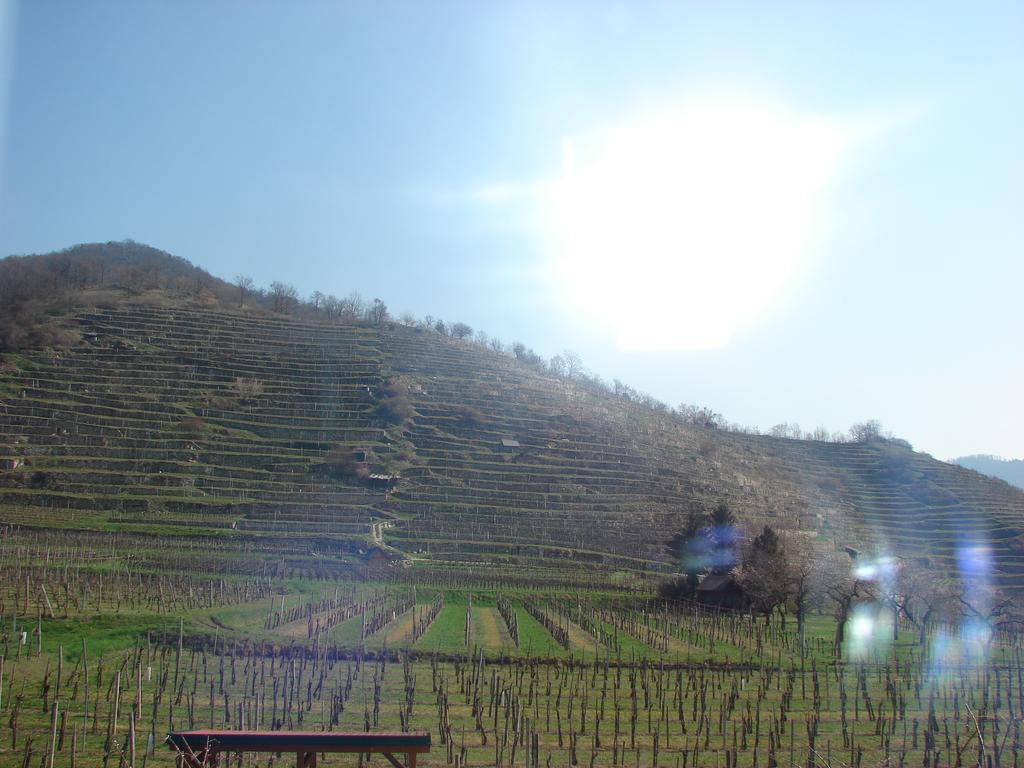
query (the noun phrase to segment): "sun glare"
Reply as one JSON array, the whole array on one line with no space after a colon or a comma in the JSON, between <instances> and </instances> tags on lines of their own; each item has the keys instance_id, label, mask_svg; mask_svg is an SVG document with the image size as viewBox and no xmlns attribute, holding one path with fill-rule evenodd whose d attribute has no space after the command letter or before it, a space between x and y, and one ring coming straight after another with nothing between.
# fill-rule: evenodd
<instances>
[{"instance_id":1,"label":"sun glare","mask_svg":"<svg viewBox=\"0 0 1024 768\"><path fill-rule=\"evenodd\" d=\"M784 291L798 273L802 255L821 226L825 188L834 175L847 140L845 130L833 121L801 115L778 108L732 102L707 103L565 140L562 175L551 191L548 209L552 267L565 298L574 311L613 332L622 348L632 350L667 350L713 348L725 345L737 328L761 314Z\"/></svg>"}]
</instances>

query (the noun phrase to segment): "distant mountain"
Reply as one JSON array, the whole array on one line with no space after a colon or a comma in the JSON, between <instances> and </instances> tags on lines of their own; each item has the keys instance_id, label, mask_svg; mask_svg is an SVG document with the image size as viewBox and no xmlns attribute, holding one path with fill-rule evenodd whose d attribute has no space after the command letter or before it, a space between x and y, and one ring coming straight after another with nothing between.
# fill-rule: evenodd
<instances>
[{"instance_id":1,"label":"distant mountain","mask_svg":"<svg viewBox=\"0 0 1024 768\"><path fill-rule=\"evenodd\" d=\"M1024 460L1018 459L1007 459L990 455L971 455L953 459L949 462L990 476L999 478L1024 490Z\"/></svg>"}]
</instances>

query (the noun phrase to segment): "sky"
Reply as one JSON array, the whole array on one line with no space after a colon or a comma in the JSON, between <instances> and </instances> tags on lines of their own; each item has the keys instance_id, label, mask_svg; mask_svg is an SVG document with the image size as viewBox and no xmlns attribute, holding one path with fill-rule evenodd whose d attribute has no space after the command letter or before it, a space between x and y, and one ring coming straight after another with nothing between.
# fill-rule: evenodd
<instances>
[{"instance_id":1,"label":"sky","mask_svg":"<svg viewBox=\"0 0 1024 768\"><path fill-rule=\"evenodd\" d=\"M1024 98L1024 4L1017 2L466 2L0 2L0 255L44 252L83 242L134 239L180 255L228 280L245 273L262 285L282 279L301 291L383 298L391 310L461 321L508 342L521 341L546 357L573 349L593 374L622 381L665 402L706 405L736 423L767 429L781 421L838 431L869 418L939 459L975 453L1024 458L1024 301Z\"/></svg>"}]
</instances>

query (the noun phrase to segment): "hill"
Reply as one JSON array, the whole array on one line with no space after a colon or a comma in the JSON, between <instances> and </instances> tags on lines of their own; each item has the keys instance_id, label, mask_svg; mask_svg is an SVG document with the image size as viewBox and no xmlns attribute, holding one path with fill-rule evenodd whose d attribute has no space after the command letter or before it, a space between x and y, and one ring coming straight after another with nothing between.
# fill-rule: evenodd
<instances>
[{"instance_id":1,"label":"hill","mask_svg":"<svg viewBox=\"0 0 1024 768\"><path fill-rule=\"evenodd\" d=\"M1005 459L1000 457L987 455L971 455L950 460L950 463L959 465L983 474L1000 479L1017 487L1024 489L1024 460Z\"/></svg>"},{"instance_id":2,"label":"hill","mask_svg":"<svg viewBox=\"0 0 1024 768\"><path fill-rule=\"evenodd\" d=\"M652 575L673 569L664 542L683 527L688 510L726 503L749 531L763 524L867 555L901 555L955 570L965 547L991 548L994 579L1015 587L1024 571L1024 492L890 442L827 443L731 433L689 423L574 379L552 375L481 346L370 315L359 321L303 309L286 316L258 304L238 307L238 289L157 251L158 278L118 285L106 277L64 292L75 300L46 303L46 323L59 349L30 337L4 356L0 378L0 495L4 519L41 538L60 528L62 546L92 547L101 539L131 550L141 567L282 575L327 576L362 568L361 554L377 541L414 557L417 575L428 579L499 562L501 578L568 580ZM42 274L58 259L26 262ZM26 290L21 307L37 306L38 297ZM135 262L127 260L120 281Z\"/></svg>"}]
</instances>

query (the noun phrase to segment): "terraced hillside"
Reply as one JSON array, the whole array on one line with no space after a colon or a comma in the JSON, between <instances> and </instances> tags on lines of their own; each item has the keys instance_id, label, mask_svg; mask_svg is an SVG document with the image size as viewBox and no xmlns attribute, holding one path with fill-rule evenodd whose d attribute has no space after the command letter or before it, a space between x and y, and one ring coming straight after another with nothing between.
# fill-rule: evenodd
<instances>
[{"instance_id":1,"label":"terraced hillside","mask_svg":"<svg viewBox=\"0 0 1024 768\"><path fill-rule=\"evenodd\" d=\"M704 430L562 378L546 375L473 345L403 326L332 325L193 306L177 308L117 304L68 317L81 340L68 350L8 355L0 379L0 502L3 521L31 529L78 528L82 537L116 536L120 545L137 546L140 558L181 559L182 569L197 552L225 572L329 573L352 568L374 540L371 523L389 519L385 541L423 561L452 568L502 560L507 572L604 568L614 571L650 571L666 568L664 540L679 529L689 506L727 502L750 526L766 523L871 552L922 556L953 567L962 546L991 547L997 577L1019 576L1024 568L1024 492L888 443L832 444L785 440ZM378 490L325 472L325 456L338 447L368 452L371 470L401 473L396 488ZM416 413L400 425L379 416L384 382L400 382Z\"/></svg>"}]
</instances>

